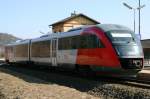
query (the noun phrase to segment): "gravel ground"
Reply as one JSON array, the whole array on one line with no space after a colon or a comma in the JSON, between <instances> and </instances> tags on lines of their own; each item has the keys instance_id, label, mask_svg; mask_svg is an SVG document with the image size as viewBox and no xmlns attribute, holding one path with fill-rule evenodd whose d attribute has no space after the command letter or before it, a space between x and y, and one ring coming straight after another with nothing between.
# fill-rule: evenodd
<instances>
[{"instance_id":1,"label":"gravel ground","mask_svg":"<svg viewBox=\"0 0 150 99\"><path fill-rule=\"evenodd\" d=\"M32 81L33 82L28 82L23 80L22 78L16 77L12 75L4 73L4 68L1 73L0 71L0 99L97 99L99 98L86 94L88 93L78 91L78 90L64 86L59 85L55 84L52 84L44 81L40 79L34 78L36 77L30 77L25 75L21 75L23 76L27 78L27 79ZM18 75L18 73L15 74ZM37 83L32 83L35 82Z\"/></svg>"},{"instance_id":2,"label":"gravel ground","mask_svg":"<svg viewBox=\"0 0 150 99\"><path fill-rule=\"evenodd\" d=\"M72 98L73 99L96 99L94 98L107 99L150 99L150 89L144 89L136 87L119 84L110 82L100 81L94 81L92 80L79 77L75 77L63 75L60 73L46 73L40 72L36 70L31 70L23 68L15 67L0 66L0 99L13 99L11 98L20 99L68 99Z\"/></svg>"}]
</instances>

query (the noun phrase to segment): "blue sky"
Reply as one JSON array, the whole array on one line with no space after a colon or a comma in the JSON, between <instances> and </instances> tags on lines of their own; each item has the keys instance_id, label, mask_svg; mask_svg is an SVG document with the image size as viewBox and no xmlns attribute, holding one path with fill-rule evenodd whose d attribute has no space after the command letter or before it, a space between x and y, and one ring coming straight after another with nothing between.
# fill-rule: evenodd
<instances>
[{"instance_id":1,"label":"blue sky","mask_svg":"<svg viewBox=\"0 0 150 99\"><path fill-rule=\"evenodd\" d=\"M132 29L133 31L133 11L125 7L122 3L125 2L134 7L138 7L138 0L0 0L0 32L3 32L11 34L21 38L27 39L28 38L33 38L43 35L39 32L41 31L46 33L52 30L47 26L50 24L70 16L70 13L74 11L74 10L78 13L83 13L92 18L102 23L121 24L126 26ZM150 25L149 27L150 21L150 0L141 0L141 4L146 4L146 7L142 9L141 14L141 27L142 39L146 39L149 38L150 40L150 30L149 32ZM138 33L138 11L136 11L136 33Z\"/></svg>"}]
</instances>

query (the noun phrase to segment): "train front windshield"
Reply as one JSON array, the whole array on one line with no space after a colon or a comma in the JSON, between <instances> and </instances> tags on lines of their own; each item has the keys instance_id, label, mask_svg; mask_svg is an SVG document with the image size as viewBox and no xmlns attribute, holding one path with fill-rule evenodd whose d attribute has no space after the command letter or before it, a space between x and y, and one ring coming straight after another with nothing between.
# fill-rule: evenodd
<instances>
[{"instance_id":1,"label":"train front windshield","mask_svg":"<svg viewBox=\"0 0 150 99\"><path fill-rule=\"evenodd\" d=\"M111 31L107 32L108 37L111 41L113 43L134 43L135 41L135 37L133 33L129 31Z\"/></svg>"},{"instance_id":2,"label":"train front windshield","mask_svg":"<svg viewBox=\"0 0 150 99\"><path fill-rule=\"evenodd\" d=\"M134 57L136 58L138 56L142 56L141 44L137 42L140 42L140 40L138 40L138 39L132 31L124 30L113 30L111 31L106 32L107 36L112 43L112 44L120 58L125 58Z\"/></svg>"}]
</instances>

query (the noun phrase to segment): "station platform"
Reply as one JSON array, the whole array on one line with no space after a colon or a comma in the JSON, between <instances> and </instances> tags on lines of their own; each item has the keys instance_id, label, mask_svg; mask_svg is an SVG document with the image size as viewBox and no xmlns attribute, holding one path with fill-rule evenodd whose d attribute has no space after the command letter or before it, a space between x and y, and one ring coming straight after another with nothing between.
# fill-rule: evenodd
<instances>
[{"instance_id":1,"label":"station platform","mask_svg":"<svg viewBox=\"0 0 150 99\"><path fill-rule=\"evenodd\" d=\"M150 66L146 67L141 71L140 71L138 75L138 79L150 81L150 67L148 67Z\"/></svg>"}]
</instances>

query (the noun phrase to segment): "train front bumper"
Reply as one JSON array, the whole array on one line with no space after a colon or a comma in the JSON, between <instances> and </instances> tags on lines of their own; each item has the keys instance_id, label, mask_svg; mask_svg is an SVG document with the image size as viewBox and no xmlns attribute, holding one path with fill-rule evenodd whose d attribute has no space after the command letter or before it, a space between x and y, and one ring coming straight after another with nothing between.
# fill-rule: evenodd
<instances>
[{"instance_id":1,"label":"train front bumper","mask_svg":"<svg viewBox=\"0 0 150 99\"><path fill-rule=\"evenodd\" d=\"M125 69L118 67L119 68L114 67L116 68L111 67L99 66L91 66L92 71L93 71L98 75L106 76L117 77L136 77L136 75L143 69Z\"/></svg>"}]
</instances>

